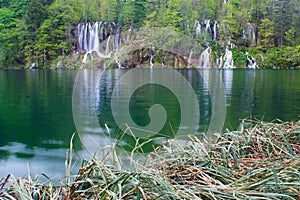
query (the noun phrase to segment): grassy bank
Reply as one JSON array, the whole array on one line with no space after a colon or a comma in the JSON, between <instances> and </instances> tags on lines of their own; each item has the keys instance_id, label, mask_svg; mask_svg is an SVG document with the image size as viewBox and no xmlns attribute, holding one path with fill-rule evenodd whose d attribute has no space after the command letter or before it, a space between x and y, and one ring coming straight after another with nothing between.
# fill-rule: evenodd
<instances>
[{"instance_id":1,"label":"grassy bank","mask_svg":"<svg viewBox=\"0 0 300 200\"><path fill-rule=\"evenodd\" d=\"M140 165L136 165L135 170L125 170L117 166L109 155L102 161L96 160L86 161L76 176L71 178L67 176L65 181L61 181L61 185L55 186L52 182L42 183L29 177L17 179L10 175L0 181L0 198L5 199L296 199L300 200L300 122L276 122L270 123L258 121L245 121L237 131L220 133L220 137L216 144L209 147L196 138L183 146L175 141L169 141L159 147ZM245 125L250 126L245 129Z\"/></svg>"}]
</instances>

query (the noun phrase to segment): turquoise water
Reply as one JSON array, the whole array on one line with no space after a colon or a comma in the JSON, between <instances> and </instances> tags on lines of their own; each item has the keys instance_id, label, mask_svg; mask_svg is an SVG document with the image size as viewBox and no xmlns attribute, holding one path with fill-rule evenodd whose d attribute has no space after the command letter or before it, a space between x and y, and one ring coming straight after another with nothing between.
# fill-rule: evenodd
<instances>
[{"instance_id":1,"label":"turquoise water","mask_svg":"<svg viewBox=\"0 0 300 200\"><path fill-rule=\"evenodd\" d=\"M51 177L61 178L65 173L65 165L66 151L69 146L70 137L76 130L72 112L72 93L77 71L69 70L0 70L0 177L13 173L17 176L25 176L28 172L27 165L31 174L44 173ZM300 111L300 71L294 70L242 70L211 70L210 72L223 77L226 102L226 116L224 128L236 129L243 118L251 116L269 121L278 118L285 121L298 120ZM89 82L94 73L86 72L85 83L80 90L80 98L77 103L78 108L84 108L84 105L90 104L90 97L96 98L91 102L96 103L89 113L82 109L78 110L81 122L80 127L81 140L84 145L89 147L90 151L95 151L105 144L105 139L99 136L99 132L106 131L105 123L111 134L115 134L117 127L110 109L111 94L118 78L128 71L124 70L107 70L102 78ZM175 96L165 88L152 85L148 85L136 91L130 103L131 116L134 121L142 127L149 123L148 109L153 104L162 104L168 113L168 121L173 123L171 128L167 124L161 132L168 133L177 128L179 123L180 110ZM200 114L199 125L199 131L205 131L210 121L212 113L211 97L209 92L197 70L179 70L191 84L199 101ZM83 151L78 137L75 141L75 150L79 158L93 153ZM97 124L91 123L95 115L97 119ZM91 96L91 91L96 93ZM122 103L122 97L118 100Z\"/></svg>"}]
</instances>

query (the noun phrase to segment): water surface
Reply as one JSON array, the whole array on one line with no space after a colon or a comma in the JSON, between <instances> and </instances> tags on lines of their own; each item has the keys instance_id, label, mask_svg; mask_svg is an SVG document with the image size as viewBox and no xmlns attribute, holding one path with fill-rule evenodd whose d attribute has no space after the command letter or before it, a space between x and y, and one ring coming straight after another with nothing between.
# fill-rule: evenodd
<instances>
[{"instance_id":1,"label":"water surface","mask_svg":"<svg viewBox=\"0 0 300 200\"><path fill-rule=\"evenodd\" d=\"M0 177L13 173L17 176L23 176L28 173L27 164L31 173L44 173L52 177L61 177L66 173L64 164L71 134L76 131L72 113L72 96L74 80L77 72L72 70L0 70ZM284 121L298 120L300 108L300 71L294 70L211 70L223 78L226 98L226 116L224 128L236 129L243 118L251 116L269 121L278 118ZM108 126L110 133L115 134L116 127L110 108L111 95L117 80L127 70L107 70L96 86L91 78L95 72L87 71L83 82L77 107L85 107L91 100L91 89L96 92L92 95L96 103L89 114L83 109L80 118L82 126L80 132L82 141L93 150L97 150L105 142L105 138L99 136L100 131L107 131L104 124ZM149 85L139 89L133 96L130 106L132 117L140 126L147 125L149 118L147 114L149 108L154 103L162 104L168 112L168 121L174 122L175 129L180 113L176 99L166 88L159 88ZM190 82L198 98L200 111L199 131L205 131L210 121L211 113L211 100L209 92L197 70L179 70ZM76 139L75 148L78 155L82 155L82 147ZM97 124L91 123L93 116L97 116ZM170 126L164 126L164 132L170 132Z\"/></svg>"}]
</instances>

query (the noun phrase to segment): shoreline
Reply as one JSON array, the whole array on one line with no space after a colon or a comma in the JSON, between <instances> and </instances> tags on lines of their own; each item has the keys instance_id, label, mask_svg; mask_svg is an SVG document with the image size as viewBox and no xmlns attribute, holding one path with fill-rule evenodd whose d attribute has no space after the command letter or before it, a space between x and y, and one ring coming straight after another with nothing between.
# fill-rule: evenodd
<instances>
[{"instance_id":1,"label":"shoreline","mask_svg":"<svg viewBox=\"0 0 300 200\"><path fill-rule=\"evenodd\" d=\"M197 138L192 138L192 140L183 146L175 141L171 140L160 146L144 160L137 162L132 160L133 170L123 169L119 159L113 156L115 151L114 146L107 148L111 153L103 160L94 159L90 161L85 161L79 172L75 175L68 174L60 180L60 184L54 186L52 181L41 183L36 177L16 178L11 175L0 180L0 197L10 199L21 199L27 197L39 197L60 199L108 198L129 199L135 198L142 199L164 198L175 199L189 199L196 198L213 199L278 198L295 199L300 198L300 186L299 182L300 174L300 121L294 122L269 122L245 120L237 131L225 132L221 133L217 143L209 147ZM70 148L70 156L66 161L66 167L71 170L72 162L72 148ZM249 123L251 127L244 127Z\"/></svg>"}]
</instances>

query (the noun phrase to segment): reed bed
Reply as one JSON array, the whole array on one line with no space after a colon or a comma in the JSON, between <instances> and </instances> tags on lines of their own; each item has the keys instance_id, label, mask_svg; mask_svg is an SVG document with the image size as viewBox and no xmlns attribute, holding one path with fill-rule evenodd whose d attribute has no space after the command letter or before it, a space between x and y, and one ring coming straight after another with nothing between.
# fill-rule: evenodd
<instances>
[{"instance_id":1,"label":"reed bed","mask_svg":"<svg viewBox=\"0 0 300 200\"><path fill-rule=\"evenodd\" d=\"M65 181L61 181L61 185L55 186L51 181L46 184L40 183L37 176L34 180L30 177L17 179L10 175L0 181L0 199L7 199L289 199L300 200L300 121L296 122L268 122L249 120L244 120L238 131L227 131L219 133L217 142L209 146L202 140L194 137L185 144L170 140L161 145L148 155L144 162L131 170L122 169L109 159L85 161L76 176L71 179L69 175ZM71 165L71 159L68 159L67 166Z\"/></svg>"}]
</instances>

